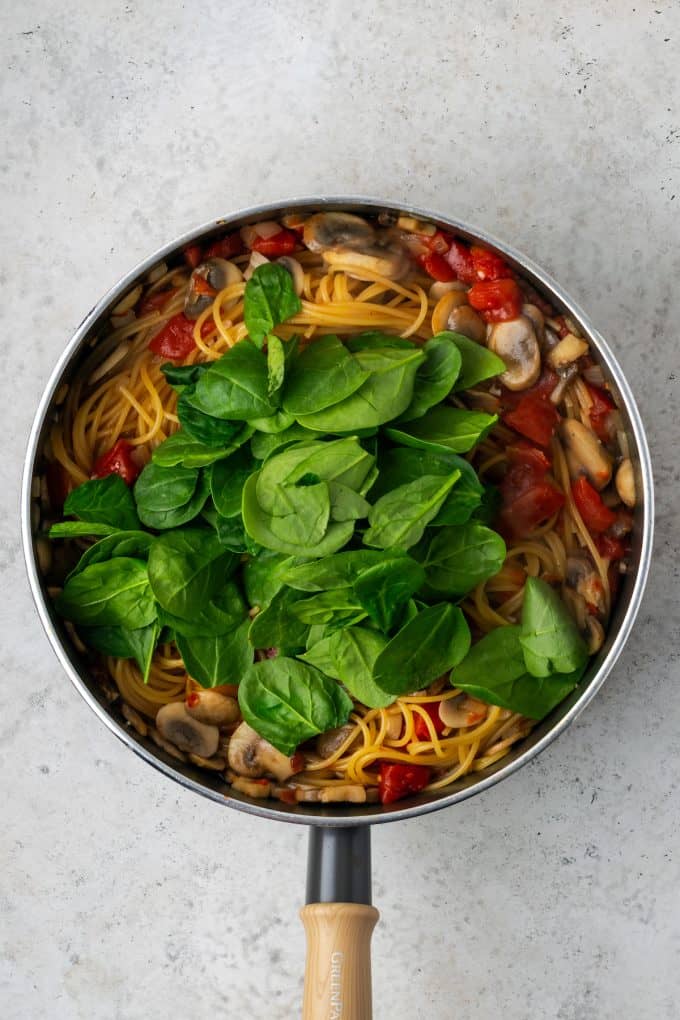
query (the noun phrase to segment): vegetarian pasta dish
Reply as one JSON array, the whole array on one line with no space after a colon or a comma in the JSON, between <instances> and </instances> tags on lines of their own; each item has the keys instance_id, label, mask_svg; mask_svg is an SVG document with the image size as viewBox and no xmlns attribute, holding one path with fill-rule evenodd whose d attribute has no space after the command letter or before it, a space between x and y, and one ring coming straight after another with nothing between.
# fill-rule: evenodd
<instances>
[{"instance_id":1,"label":"vegetarian pasta dish","mask_svg":"<svg viewBox=\"0 0 680 1020\"><path fill-rule=\"evenodd\" d=\"M58 411L47 444L38 555L55 607L90 669L133 729L172 756L216 773L237 792L291 803L392 801L423 791L437 791L498 761L577 686L590 658L601 646L629 552L636 484L620 413L577 325L552 307L496 252L472 245L409 215L384 213L372 221L347 212L324 211L254 224L183 252L181 264L160 264L118 304L79 377L57 394Z\"/></svg>"}]
</instances>

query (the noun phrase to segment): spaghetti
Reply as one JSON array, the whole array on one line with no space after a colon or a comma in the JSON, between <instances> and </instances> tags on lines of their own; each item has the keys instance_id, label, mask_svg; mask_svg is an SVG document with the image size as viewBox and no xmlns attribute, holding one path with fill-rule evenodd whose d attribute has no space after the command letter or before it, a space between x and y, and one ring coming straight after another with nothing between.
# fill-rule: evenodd
<instances>
[{"instance_id":1,"label":"spaghetti","mask_svg":"<svg viewBox=\"0 0 680 1020\"><path fill-rule=\"evenodd\" d=\"M387 708L369 709L357 702L333 749L325 753L304 749L304 768L285 786L298 800L341 799L346 788L356 791L350 799L370 799L378 783L377 763L419 764L431 768L427 790L440 790L469 773L491 767L531 730L532 720L497 705L490 705L437 681L427 690L400 697ZM106 339L107 363L71 384L49 438L47 458L59 465L70 489L88 480L98 459L123 438L130 444L138 467L148 462L154 449L178 429L177 394L160 369L163 359L149 347L150 341L184 309L193 280L191 268L160 266L149 276L134 306L115 309ZM560 434L550 438L551 486L563 496L563 506L538 523L530 521L523 535L510 529L505 564L497 574L477 586L461 603L476 636L518 623L527 577L545 578L561 589L593 648L610 612L620 558L589 529L573 492L569 453ZM446 287L460 284L434 283L422 267L431 264L418 255L407 273L394 280L367 265L358 273L355 258L336 257L329 266L321 251L301 249L299 241L294 255L299 273L300 310L276 329L282 341L299 335L304 346L327 334L352 335L374 330L422 342L433 335L432 314ZM151 721L163 705L182 700L200 687L190 678L174 643L157 647L146 684L134 660L106 657L106 667L124 703ZM186 365L215 361L247 335L244 314L244 278L220 288L193 322L193 347L181 360ZM505 504L519 506L521 499L507 489L518 447L527 442L505 424L500 424L467 456L482 480L500 487ZM541 400L592 431L593 398L580 373L558 373L552 380L553 391L562 379L560 399L552 404L546 391ZM462 407L490 406L502 410L506 391L494 381L455 398ZM554 316L541 324L543 355L567 336L580 340L575 324ZM596 603L570 585L569 565L574 557L586 557L592 571L591 590L598 592ZM433 239L428 224L422 231L401 231L408 251ZM253 253L245 251L231 260L242 271L252 268ZM448 703L447 725L435 724L431 710ZM592 363L586 354L579 365Z\"/></svg>"}]
</instances>

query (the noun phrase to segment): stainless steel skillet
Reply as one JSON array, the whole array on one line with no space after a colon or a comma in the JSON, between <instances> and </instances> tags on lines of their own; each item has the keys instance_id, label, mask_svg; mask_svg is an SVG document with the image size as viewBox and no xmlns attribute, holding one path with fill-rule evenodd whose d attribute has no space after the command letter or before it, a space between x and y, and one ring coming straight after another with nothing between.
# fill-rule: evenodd
<instances>
[{"instance_id":1,"label":"stainless steel skillet","mask_svg":"<svg viewBox=\"0 0 680 1020\"><path fill-rule=\"evenodd\" d=\"M644 430L631 390L608 344L568 295L536 265L507 245L454 219L414 207L365 198L337 197L300 199L254 207L201 226L160 249L129 272L88 313L64 351L43 394L30 435L23 479L21 512L24 550L31 587L41 621L59 660L78 691L105 725L137 755L178 783L217 802L258 816L310 826L307 905L301 912L309 940L303 1017L365 1020L371 1016L369 942L378 914L371 904L370 825L409 818L455 804L486 789L519 769L555 739L590 702L612 669L630 633L640 604L650 564L653 534L653 484L650 457ZM56 394L88 364L106 356L106 342L96 343L112 310L158 262L179 260L186 245L205 242L248 223L276 218L288 211L352 210L364 215L399 210L433 222L456 235L499 251L553 306L574 318L598 358L621 409L636 473L638 498L631 565L611 620L606 640L576 691L500 762L483 774L467 776L442 793L411 798L396 805L329 806L293 805L252 800L223 785L214 775L176 761L156 745L127 728L116 704L110 704L70 639L61 620L54 613L40 571L35 537L39 522L39 504L33 497L34 479L42 474L44 442L57 408Z\"/></svg>"}]
</instances>

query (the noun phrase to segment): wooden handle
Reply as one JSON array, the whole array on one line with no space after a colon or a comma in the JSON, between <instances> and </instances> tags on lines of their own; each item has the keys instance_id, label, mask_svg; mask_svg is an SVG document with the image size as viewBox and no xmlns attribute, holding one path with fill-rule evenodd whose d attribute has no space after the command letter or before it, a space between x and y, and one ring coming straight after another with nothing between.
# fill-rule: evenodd
<instances>
[{"instance_id":1,"label":"wooden handle","mask_svg":"<svg viewBox=\"0 0 680 1020\"><path fill-rule=\"evenodd\" d=\"M371 936L379 915L376 908L368 905L348 903L320 903L306 905L300 913L307 936L307 951L302 1020L372 1020L370 945Z\"/></svg>"}]
</instances>

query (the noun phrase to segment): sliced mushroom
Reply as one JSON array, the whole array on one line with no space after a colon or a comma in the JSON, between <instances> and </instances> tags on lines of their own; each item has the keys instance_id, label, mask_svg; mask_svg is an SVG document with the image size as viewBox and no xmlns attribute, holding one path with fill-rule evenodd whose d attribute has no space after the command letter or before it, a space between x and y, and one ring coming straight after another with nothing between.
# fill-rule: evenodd
<instances>
[{"instance_id":1,"label":"sliced mushroom","mask_svg":"<svg viewBox=\"0 0 680 1020\"><path fill-rule=\"evenodd\" d=\"M187 760L185 754L171 742L165 739L155 727L150 727L149 734L156 745L163 749L172 757L183 762Z\"/></svg>"},{"instance_id":2,"label":"sliced mushroom","mask_svg":"<svg viewBox=\"0 0 680 1020\"><path fill-rule=\"evenodd\" d=\"M228 749L228 763L232 770L239 775L254 779L269 775L282 782L298 771L295 759L285 756L275 748L246 723L242 721L231 737Z\"/></svg>"},{"instance_id":3,"label":"sliced mushroom","mask_svg":"<svg viewBox=\"0 0 680 1020\"><path fill-rule=\"evenodd\" d=\"M590 614L586 619L585 626L581 632L587 644L589 654L593 654L600 649L604 641L605 633L602 623Z\"/></svg>"},{"instance_id":4,"label":"sliced mushroom","mask_svg":"<svg viewBox=\"0 0 680 1020\"><path fill-rule=\"evenodd\" d=\"M193 271L184 304L184 313L188 319L197 319L201 312L211 304L214 299L215 294L231 284L239 282L243 279L243 275L238 267L234 263L224 259L215 257L206 260ZM209 289L209 293L205 292L206 284Z\"/></svg>"},{"instance_id":5,"label":"sliced mushroom","mask_svg":"<svg viewBox=\"0 0 680 1020\"><path fill-rule=\"evenodd\" d=\"M485 343L486 333L486 326L480 315L467 304L461 304L452 310L449 316L446 328L454 332L459 333L480 344Z\"/></svg>"},{"instance_id":6,"label":"sliced mushroom","mask_svg":"<svg viewBox=\"0 0 680 1020\"><path fill-rule=\"evenodd\" d=\"M441 702L439 708L439 716L444 725L451 728L467 727L476 725L485 719L488 711L488 706L479 700L463 693L453 698L449 698Z\"/></svg>"},{"instance_id":7,"label":"sliced mushroom","mask_svg":"<svg viewBox=\"0 0 680 1020\"><path fill-rule=\"evenodd\" d=\"M348 724L343 726L332 729L322 734L317 738L316 745L316 750L321 760L328 758L338 750L356 728L354 725ZM360 737L358 733L356 740L351 743L347 749L347 753L354 747Z\"/></svg>"},{"instance_id":8,"label":"sliced mushroom","mask_svg":"<svg viewBox=\"0 0 680 1020\"><path fill-rule=\"evenodd\" d=\"M265 799L270 797L272 788L270 781L259 779L250 779L239 776L234 776L231 780L231 784L234 789L254 799Z\"/></svg>"},{"instance_id":9,"label":"sliced mushroom","mask_svg":"<svg viewBox=\"0 0 680 1020\"><path fill-rule=\"evenodd\" d=\"M431 323L433 333L436 334L449 328L449 320L452 313L459 305L466 305L467 301L466 293L458 289L454 289L446 292L439 299L432 312Z\"/></svg>"},{"instance_id":10,"label":"sliced mushroom","mask_svg":"<svg viewBox=\"0 0 680 1020\"><path fill-rule=\"evenodd\" d=\"M617 471L615 481L617 493L624 504L630 508L634 508L636 501L636 494L634 474L632 463L630 459L626 458L621 463Z\"/></svg>"},{"instance_id":11,"label":"sliced mushroom","mask_svg":"<svg viewBox=\"0 0 680 1020\"><path fill-rule=\"evenodd\" d=\"M581 357L588 353L589 347L588 343L572 334L567 334L550 352L548 356L548 360L552 367L558 371L564 369L574 363Z\"/></svg>"},{"instance_id":12,"label":"sliced mushroom","mask_svg":"<svg viewBox=\"0 0 680 1020\"><path fill-rule=\"evenodd\" d=\"M340 802L361 803L366 803L366 787L358 784L349 784L340 786L328 786L322 788L319 798L320 802L325 803L336 803Z\"/></svg>"},{"instance_id":13,"label":"sliced mushroom","mask_svg":"<svg viewBox=\"0 0 680 1020\"><path fill-rule=\"evenodd\" d=\"M135 287L122 299L114 307L111 312L112 316L117 317L122 316L134 308L138 301L142 293L143 288L140 284Z\"/></svg>"},{"instance_id":14,"label":"sliced mushroom","mask_svg":"<svg viewBox=\"0 0 680 1020\"><path fill-rule=\"evenodd\" d=\"M375 231L371 224L359 216L342 212L328 212L314 214L305 222L303 237L305 247L314 252L324 252L339 248L356 250L369 248L375 242Z\"/></svg>"},{"instance_id":15,"label":"sliced mushroom","mask_svg":"<svg viewBox=\"0 0 680 1020\"><path fill-rule=\"evenodd\" d=\"M240 716L240 710L236 699L228 695L221 694L214 690L203 690L190 693L185 702L186 711L189 715L200 722L221 726L227 726L236 721Z\"/></svg>"},{"instance_id":16,"label":"sliced mushroom","mask_svg":"<svg viewBox=\"0 0 680 1020\"><path fill-rule=\"evenodd\" d=\"M466 285L460 281L456 280L450 282L434 281L429 289L428 296L431 301L438 302L444 295L454 291L460 291L465 293L467 290Z\"/></svg>"},{"instance_id":17,"label":"sliced mushroom","mask_svg":"<svg viewBox=\"0 0 680 1020\"><path fill-rule=\"evenodd\" d=\"M171 702L160 709L156 717L156 725L163 738L184 752L195 754L205 758L210 758L216 753L219 743L220 736L218 727L200 722L187 712L183 702Z\"/></svg>"},{"instance_id":18,"label":"sliced mushroom","mask_svg":"<svg viewBox=\"0 0 680 1020\"><path fill-rule=\"evenodd\" d=\"M298 296L302 295L304 288L304 271L298 260L290 256L282 256L275 261L284 267L293 279L295 292Z\"/></svg>"},{"instance_id":19,"label":"sliced mushroom","mask_svg":"<svg viewBox=\"0 0 680 1020\"><path fill-rule=\"evenodd\" d=\"M218 754L210 758L205 758L199 755L190 753L188 756L190 761L194 764L200 767L208 770L220 772L224 771L226 764L226 758Z\"/></svg>"},{"instance_id":20,"label":"sliced mushroom","mask_svg":"<svg viewBox=\"0 0 680 1020\"><path fill-rule=\"evenodd\" d=\"M540 346L543 347L545 331L545 319L543 314L537 306L531 303L527 303L522 306L522 314L531 320Z\"/></svg>"},{"instance_id":21,"label":"sliced mushroom","mask_svg":"<svg viewBox=\"0 0 680 1020\"><path fill-rule=\"evenodd\" d=\"M603 489L611 479L613 462L611 456L594 433L581 422L575 419L567 418L560 424L559 431L564 447L570 475L574 480L584 475L597 490Z\"/></svg>"},{"instance_id":22,"label":"sliced mushroom","mask_svg":"<svg viewBox=\"0 0 680 1020\"><path fill-rule=\"evenodd\" d=\"M324 261L331 266L342 266L350 277L370 280L375 276L381 276L391 280L398 280L409 270L409 259L403 247L395 242L387 245L375 245L369 246L360 251L353 248L333 248L323 252Z\"/></svg>"},{"instance_id":23,"label":"sliced mushroom","mask_svg":"<svg viewBox=\"0 0 680 1020\"><path fill-rule=\"evenodd\" d=\"M590 558L586 553L570 555L566 560L565 582L568 587L582 597L587 605L595 607L598 612L605 613L605 606L604 589L600 576Z\"/></svg>"},{"instance_id":24,"label":"sliced mushroom","mask_svg":"<svg viewBox=\"0 0 680 1020\"><path fill-rule=\"evenodd\" d=\"M510 390L517 391L526 389L537 381L541 370L541 360L540 351L533 323L527 316L522 315L515 319L496 323L490 329L487 343L488 347L504 361L507 369L500 377L500 381Z\"/></svg>"}]
</instances>

